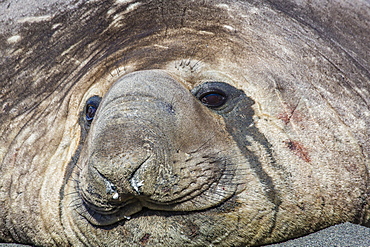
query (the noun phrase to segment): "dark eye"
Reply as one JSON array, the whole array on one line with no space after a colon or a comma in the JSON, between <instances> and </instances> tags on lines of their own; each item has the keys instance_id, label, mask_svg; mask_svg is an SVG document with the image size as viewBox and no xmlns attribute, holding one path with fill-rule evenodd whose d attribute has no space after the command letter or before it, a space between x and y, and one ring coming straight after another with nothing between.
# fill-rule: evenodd
<instances>
[{"instance_id":1,"label":"dark eye","mask_svg":"<svg viewBox=\"0 0 370 247\"><path fill-rule=\"evenodd\" d=\"M215 81L209 81L211 82L206 82L195 87L190 91L201 103L209 108L216 113L224 116L234 110L238 105L241 100L243 100L243 95L245 95L243 91L238 89L231 85L223 82Z\"/></svg>"},{"instance_id":2,"label":"dark eye","mask_svg":"<svg viewBox=\"0 0 370 247\"><path fill-rule=\"evenodd\" d=\"M87 105L86 112L86 120L90 122L92 121L95 115L97 109L96 106L92 105Z\"/></svg>"},{"instance_id":3,"label":"dark eye","mask_svg":"<svg viewBox=\"0 0 370 247\"><path fill-rule=\"evenodd\" d=\"M227 98L225 94L223 92L219 91L209 91L211 92L206 92L202 94L199 98L200 101L206 106L212 108L216 108L221 106L224 104L225 104Z\"/></svg>"},{"instance_id":4,"label":"dark eye","mask_svg":"<svg viewBox=\"0 0 370 247\"><path fill-rule=\"evenodd\" d=\"M89 98L86 103L85 114L85 118L88 123L91 123L94 118L99 105L101 100L101 97L97 96L92 96L94 97Z\"/></svg>"}]
</instances>

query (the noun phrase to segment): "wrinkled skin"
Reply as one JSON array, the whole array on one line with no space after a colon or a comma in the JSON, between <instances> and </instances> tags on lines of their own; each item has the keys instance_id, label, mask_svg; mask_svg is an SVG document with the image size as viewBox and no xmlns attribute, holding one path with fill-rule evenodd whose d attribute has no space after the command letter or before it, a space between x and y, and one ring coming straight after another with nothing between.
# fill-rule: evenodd
<instances>
[{"instance_id":1,"label":"wrinkled skin","mask_svg":"<svg viewBox=\"0 0 370 247\"><path fill-rule=\"evenodd\" d=\"M47 246L239 246L268 244L307 234L346 221L369 226L369 193L370 59L370 4L364 0L354 4L349 1L272 1L248 1L94 1L51 6L42 17L17 19L3 23L0 39L1 86L0 103L0 241ZM10 10L12 2L1 3Z\"/></svg>"}]
</instances>

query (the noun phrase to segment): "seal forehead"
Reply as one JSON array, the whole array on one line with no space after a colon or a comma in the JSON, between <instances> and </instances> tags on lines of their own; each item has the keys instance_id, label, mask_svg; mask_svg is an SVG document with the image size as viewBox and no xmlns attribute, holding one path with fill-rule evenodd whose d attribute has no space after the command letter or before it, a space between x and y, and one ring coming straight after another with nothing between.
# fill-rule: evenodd
<instances>
[{"instance_id":1,"label":"seal forehead","mask_svg":"<svg viewBox=\"0 0 370 247\"><path fill-rule=\"evenodd\" d=\"M134 72L121 78L113 85L108 93L109 97L113 97L114 98L119 96L123 97L131 92L135 91L140 93L140 91L147 93L150 92L157 93L158 95L165 94L164 92L169 91L178 92L181 88L184 89L180 83L175 83L175 80L168 74L163 71L158 70L146 71ZM169 81L173 81L172 83ZM160 80L157 79L160 78Z\"/></svg>"}]
</instances>

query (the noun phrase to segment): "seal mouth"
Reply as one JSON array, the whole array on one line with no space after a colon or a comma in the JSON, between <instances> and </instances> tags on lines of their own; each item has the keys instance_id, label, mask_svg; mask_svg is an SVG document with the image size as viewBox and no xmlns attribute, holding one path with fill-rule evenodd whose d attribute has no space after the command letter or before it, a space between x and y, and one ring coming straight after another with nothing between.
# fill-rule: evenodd
<instances>
[{"instance_id":1,"label":"seal mouth","mask_svg":"<svg viewBox=\"0 0 370 247\"><path fill-rule=\"evenodd\" d=\"M130 219L132 215L142 210L142 206L139 200L135 199L134 197L127 199L124 203L120 203L106 202L106 203L94 201L81 190L78 191L79 198L81 205L78 210L80 215L85 218L91 223L95 225L102 226L111 225L117 222Z\"/></svg>"},{"instance_id":2,"label":"seal mouth","mask_svg":"<svg viewBox=\"0 0 370 247\"><path fill-rule=\"evenodd\" d=\"M118 207L99 207L90 202L84 197L82 197L83 204L84 204L86 208L88 208L93 211L100 214L105 215L111 215L116 213L121 209Z\"/></svg>"},{"instance_id":3,"label":"seal mouth","mask_svg":"<svg viewBox=\"0 0 370 247\"><path fill-rule=\"evenodd\" d=\"M104 215L110 215L115 214L121 210L126 206L131 203L135 203L136 200L131 200L129 199L126 203L119 205L112 205L112 203L100 203L94 202L91 200L89 198L82 190L80 194L80 195L84 205L91 210L92 210L97 213Z\"/></svg>"},{"instance_id":4,"label":"seal mouth","mask_svg":"<svg viewBox=\"0 0 370 247\"><path fill-rule=\"evenodd\" d=\"M172 178L176 178L175 182L172 187L166 183L160 183L156 180L152 183L145 182L141 185L143 171L139 169L134 169L131 176L127 176L127 180L118 179L112 180L107 177L92 166L86 166L86 169L79 171L80 182L76 183L76 188L81 206L79 210L80 215L87 219L91 224L103 226L113 224L123 220L127 220L145 209L151 210L157 212L193 212L207 210L217 206L223 203L241 191L240 186L244 184L235 183L236 178L243 173L236 173L235 164L232 160L226 157L215 156L211 158L205 155L192 158L195 165L191 165L192 169L200 169L201 164L208 168L202 173L197 173L197 177L191 176L191 173L187 174L176 173L177 176L169 176L162 180L168 182ZM186 168L190 167L189 163L191 159L186 162L179 162L179 166ZM150 186L157 190L150 191ZM177 154L181 156L181 151ZM181 181L178 177L182 177Z\"/></svg>"},{"instance_id":5,"label":"seal mouth","mask_svg":"<svg viewBox=\"0 0 370 247\"><path fill-rule=\"evenodd\" d=\"M157 208L149 206L143 206L141 201L133 198L131 201L119 206L106 205L98 206L87 199L82 193L78 193L82 196L80 196L81 203L78 211L81 216L87 220L92 224L98 226L107 226L112 225L129 220L140 217L145 216L157 215L168 216L184 214L191 214L203 212L211 210L218 210L220 209L224 211L223 206L229 204L236 204L233 202L237 192L225 200L215 205L208 208L201 209L195 210L184 210L180 211L176 210L169 210Z\"/></svg>"},{"instance_id":6,"label":"seal mouth","mask_svg":"<svg viewBox=\"0 0 370 247\"><path fill-rule=\"evenodd\" d=\"M80 201L78 211L81 216L88 220L91 224L99 226L105 226L114 224L121 221L129 220L133 217L137 218L146 214L146 212L151 212L151 214L160 214L169 215L182 213L199 212L216 208L224 203L237 194L237 192L232 193L217 202L211 204L203 205L195 203L195 207L183 207L183 204L189 203L194 204L191 200L195 198L185 199L181 202L175 201L161 202L152 200L148 197L144 195L126 195L120 194L118 200L111 197L107 199L96 193L92 193L81 188L79 183L76 183L75 188L78 191L76 201ZM202 198L207 197L208 190L204 190L199 196Z\"/></svg>"}]
</instances>

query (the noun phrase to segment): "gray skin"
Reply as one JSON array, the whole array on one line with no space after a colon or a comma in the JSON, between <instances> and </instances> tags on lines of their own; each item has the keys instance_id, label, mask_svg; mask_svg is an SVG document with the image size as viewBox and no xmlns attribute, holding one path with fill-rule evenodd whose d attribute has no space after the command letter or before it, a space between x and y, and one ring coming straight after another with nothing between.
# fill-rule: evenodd
<instances>
[{"instance_id":1,"label":"gray skin","mask_svg":"<svg viewBox=\"0 0 370 247\"><path fill-rule=\"evenodd\" d=\"M9 19L1 15L0 52L0 178L0 241L46 246L239 246L274 243L311 233L342 222L369 225L370 87L370 4L366 1L266 1L117 1L64 2L26 11L10 1L1 2L1 9Z\"/></svg>"}]
</instances>

